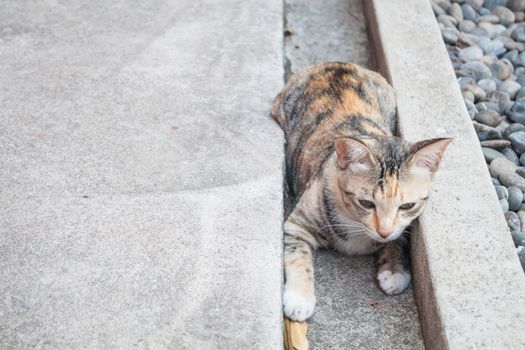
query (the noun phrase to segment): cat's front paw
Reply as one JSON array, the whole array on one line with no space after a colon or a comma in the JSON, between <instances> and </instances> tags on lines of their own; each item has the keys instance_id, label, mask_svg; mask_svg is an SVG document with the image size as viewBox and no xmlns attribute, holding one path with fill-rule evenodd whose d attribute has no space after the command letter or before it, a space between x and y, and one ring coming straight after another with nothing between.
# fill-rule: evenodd
<instances>
[{"instance_id":1,"label":"cat's front paw","mask_svg":"<svg viewBox=\"0 0 525 350\"><path fill-rule=\"evenodd\" d=\"M407 288L410 283L411 279L410 273L406 271L397 272L393 273L389 270L382 270L377 275L377 280L382 291L387 294L392 295L399 294L403 292Z\"/></svg>"},{"instance_id":2,"label":"cat's front paw","mask_svg":"<svg viewBox=\"0 0 525 350\"><path fill-rule=\"evenodd\" d=\"M284 313L289 319L300 322L304 321L312 316L314 311L315 307L316 300L314 295L306 296L290 288L285 288L283 296L283 301Z\"/></svg>"}]
</instances>

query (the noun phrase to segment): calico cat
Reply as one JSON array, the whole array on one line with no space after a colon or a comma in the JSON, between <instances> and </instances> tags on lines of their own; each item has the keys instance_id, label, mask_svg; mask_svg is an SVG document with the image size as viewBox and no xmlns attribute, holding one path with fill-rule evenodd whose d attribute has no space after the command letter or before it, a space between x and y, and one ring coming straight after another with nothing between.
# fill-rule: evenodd
<instances>
[{"instance_id":1,"label":"calico cat","mask_svg":"<svg viewBox=\"0 0 525 350\"><path fill-rule=\"evenodd\" d=\"M411 143L394 136L396 107L394 90L379 74L350 63L332 62L313 66L293 75L272 104L272 116L284 130L286 141L286 190L288 206L285 211L284 236L284 253L285 285L283 297L284 314L292 320L303 321L313 314L316 300L314 294L312 256L316 248L331 248L346 254L367 254L379 251L377 280L380 287L386 294L399 294L407 288L411 279L403 241L405 229L422 211L429 193L432 178L451 139L440 138Z\"/></svg>"}]
</instances>

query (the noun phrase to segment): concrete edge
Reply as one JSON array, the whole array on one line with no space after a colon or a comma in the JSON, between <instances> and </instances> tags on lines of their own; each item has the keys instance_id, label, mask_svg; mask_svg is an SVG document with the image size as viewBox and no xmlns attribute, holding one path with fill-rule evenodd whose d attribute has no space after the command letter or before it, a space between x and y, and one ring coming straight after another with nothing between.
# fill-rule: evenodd
<instances>
[{"instance_id":1,"label":"concrete edge","mask_svg":"<svg viewBox=\"0 0 525 350\"><path fill-rule=\"evenodd\" d=\"M376 56L377 69L395 87L398 104L398 127L400 135L410 141L447 134L455 139L447 154L436 180L431 198L412 237L412 264L415 293L425 346L429 349L504 348L522 348L525 344L525 336L520 333L520 325L525 319L525 304L519 297L525 290L525 278L495 194L490 183L490 177L462 98L458 84L428 0L364 0L365 13L371 42ZM462 192L453 204L452 191L446 187L451 187ZM440 128L439 119L459 126L446 126L447 130ZM412 70L423 66L420 61L426 61L428 69ZM436 91L444 96L428 100ZM472 176L464 176L466 168ZM407 77L414 74L411 82ZM490 282L484 283L490 275Z\"/></svg>"}]
</instances>

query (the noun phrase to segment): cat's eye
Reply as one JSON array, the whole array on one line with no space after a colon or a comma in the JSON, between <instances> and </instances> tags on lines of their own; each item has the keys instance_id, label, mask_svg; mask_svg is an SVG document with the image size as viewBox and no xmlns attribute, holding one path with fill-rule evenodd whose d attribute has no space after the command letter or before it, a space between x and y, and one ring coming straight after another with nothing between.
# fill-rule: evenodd
<instances>
[{"instance_id":1,"label":"cat's eye","mask_svg":"<svg viewBox=\"0 0 525 350\"><path fill-rule=\"evenodd\" d=\"M359 204L363 207L367 209L371 209L375 208L375 204L373 202L366 200L359 200Z\"/></svg>"},{"instance_id":2,"label":"cat's eye","mask_svg":"<svg viewBox=\"0 0 525 350\"><path fill-rule=\"evenodd\" d=\"M407 210L412 209L415 205L415 203L413 202L409 202L411 203L406 203L400 206L399 208L402 210Z\"/></svg>"}]
</instances>

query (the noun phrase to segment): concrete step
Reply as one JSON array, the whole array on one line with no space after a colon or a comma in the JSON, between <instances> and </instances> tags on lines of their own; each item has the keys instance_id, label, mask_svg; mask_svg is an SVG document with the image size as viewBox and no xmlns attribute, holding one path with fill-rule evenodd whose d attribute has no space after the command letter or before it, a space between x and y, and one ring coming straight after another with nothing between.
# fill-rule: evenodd
<instances>
[{"instance_id":1,"label":"concrete step","mask_svg":"<svg viewBox=\"0 0 525 350\"><path fill-rule=\"evenodd\" d=\"M374 275L376 270L374 257L348 257L326 251L319 251L315 261L315 274L317 305L313 318L309 320L309 329L308 336L312 349L422 349L423 344L412 287L400 296L388 296L382 293L376 285ZM351 61L374 70L374 60L370 50L361 0L320 2L301 0L285 0L285 23L293 30L294 34L285 39L285 53L289 68L293 71L318 63L329 61Z\"/></svg>"},{"instance_id":2,"label":"concrete step","mask_svg":"<svg viewBox=\"0 0 525 350\"><path fill-rule=\"evenodd\" d=\"M282 1L181 1L165 2L69 2L65 3L17 1L0 3L1 34L0 55L1 155L0 254L0 348L89 348L213 349L222 348L278 349L282 346L281 276L282 232L282 133L268 116L269 104L282 85Z\"/></svg>"}]
</instances>

